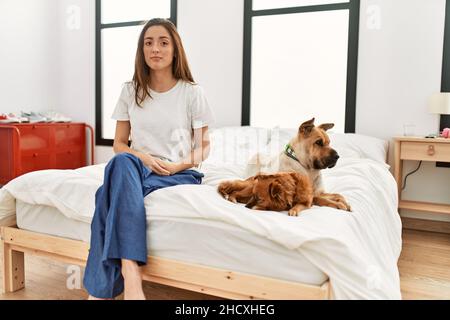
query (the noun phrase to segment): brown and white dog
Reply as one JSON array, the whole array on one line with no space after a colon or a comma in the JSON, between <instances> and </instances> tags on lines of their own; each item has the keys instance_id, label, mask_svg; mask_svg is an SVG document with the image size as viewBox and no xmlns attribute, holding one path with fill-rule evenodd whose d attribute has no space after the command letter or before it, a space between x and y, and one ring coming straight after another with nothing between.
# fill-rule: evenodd
<instances>
[{"instance_id":1,"label":"brown and white dog","mask_svg":"<svg viewBox=\"0 0 450 320\"><path fill-rule=\"evenodd\" d=\"M314 118L301 124L299 128L296 136L291 139L285 150L275 157L269 158L259 154L251 159L247 168L247 177L261 173L290 172L297 172L308 176L312 183L314 196L313 200L313 204L320 206L327 206L344 210L351 211L351 208L342 195L325 193L323 186L321 174L321 170L334 167L339 157L338 153L334 149L330 147L330 140L326 132L335 125L331 123L325 123L315 127Z\"/></svg>"},{"instance_id":2,"label":"brown and white dog","mask_svg":"<svg viewBox=\"0 0 450 320\"><path fill-rule=\"evenodd\" d=\"M218 192L226 199L232 202L246 203L246 207L251 209L260 210L283 211L288 210L289 216L297 216L300 211L311 207L313 200L313 191L312 184L307 176L301 174L296 172L285 172L273 174L260 174L249 178L245 180L226 181L221 183L218 188Z\"/></svg>"}]
</instances>

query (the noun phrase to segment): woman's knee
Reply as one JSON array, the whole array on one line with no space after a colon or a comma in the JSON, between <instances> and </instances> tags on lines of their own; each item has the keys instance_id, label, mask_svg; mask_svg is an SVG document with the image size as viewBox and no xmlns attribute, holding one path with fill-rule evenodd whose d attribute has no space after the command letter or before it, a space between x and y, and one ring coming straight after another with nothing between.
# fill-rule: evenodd
<instances>
[{"instance_id":1,"label":"woman's knee","mask_svg":"<svg viewBox=\"0 0 450 320\"><path fill-rule=\"evenodd\" d=\"M120 167L126 166L124 167L131 165L136 164L140 161L139 160L137 157L130 153L127 153L123 152L125 153L120 153L115 155L110 161L110 164L114 164L114 166L122 166Z\"/></svg>"}]
</instances>

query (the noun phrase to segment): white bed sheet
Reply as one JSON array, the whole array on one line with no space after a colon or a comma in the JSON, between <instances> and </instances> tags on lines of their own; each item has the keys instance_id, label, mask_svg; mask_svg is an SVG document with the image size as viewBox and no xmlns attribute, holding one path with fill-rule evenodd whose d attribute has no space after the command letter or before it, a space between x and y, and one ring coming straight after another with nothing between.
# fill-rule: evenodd
<instances>
[{"instance_id":1,"label":"white bed sheet","mask_svg":"<svg viewBox=\"0 0 450 320\"><path fill-rule=\"evenodd\" d=\"M300 252L290 250L271 241L231 225L214 221L206 223L200 220L179 219L167 221L163 220L148 222L147 235L147 243L150 255L230 270L315 285L321 285L329 278L304 257ZM54 207L39 205L33 205L20 201L16 202L17 223L19 228L31 231L88 242L90 238L90 224L68 218Z\"/></svg>"}]
</instances>

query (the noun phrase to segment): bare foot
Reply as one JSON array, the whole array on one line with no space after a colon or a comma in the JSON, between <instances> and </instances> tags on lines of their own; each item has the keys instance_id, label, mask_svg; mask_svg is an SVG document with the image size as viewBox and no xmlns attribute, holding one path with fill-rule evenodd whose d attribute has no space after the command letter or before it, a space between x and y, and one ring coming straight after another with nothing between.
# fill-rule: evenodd
<instances>
[{"instance_id":1,"label":"bare foot","mask_svg":"<svg viewBox=\"0 0 450 320\"><path fill-rule=\"evenodd\" d=\"M88 300L115 300L112 298L98 298L91 295L89 295L88 298Z\"/></svg>"},{"instance_id":2,"label":"bare foot","mask_svg":"<svg viewBox=\"0 0 450 320\"><path fill-rule=\"evenodd\" d=\"M141 277L137 278L131 278L129 277L124 279L124 287L125 285L124 292L124 300L146 300L145 294L144 294L142 285L142 281Z\"/></svg>"},{"instance_id":3,"label":"bare foot","mask_svg":"<svg viewBox=\"0 0 450 320\"><path fill-rule=\"evenodd\" d=\"M141 271L139 267L135 261L127 260L122 258L122 274L124 278L124 300L145 300L146 298L143 291L142 284L142 276Z\"/></svg>"},{"instance_id":4,"label":"bare foot","mask_svg":"<svg viewBox=\"0 0 450 320\"><path fill-rule=\"evenodd\" d=\"M141 286L141 289L139 290L136 288L135 288L131 290L129 289L130 290L125 289L124 298L124 300L146 300L145 294L144 293Z\"/></svg>"}]
</instances>

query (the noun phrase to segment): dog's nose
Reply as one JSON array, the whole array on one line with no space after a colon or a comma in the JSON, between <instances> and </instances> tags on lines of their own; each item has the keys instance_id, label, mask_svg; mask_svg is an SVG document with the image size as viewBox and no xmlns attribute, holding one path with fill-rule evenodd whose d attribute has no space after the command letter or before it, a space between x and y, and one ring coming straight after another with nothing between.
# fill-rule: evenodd
<instances>
[{"instance_id":1,"label":"dog's nose","mask_svg":"<svg viewBox=\"0 0 450 320\"><path fill-rule=\"evenodd\" d=\"M328 163L327 167L329 168L333 168L336 164L339 157L338 153L334 150L333 151L330 155L328 159Z\"/></svg>"},{"instance_id":2,"label":"dog's nose","mask_svg":"<svg viewBox=\"0 0 450 320\"><path fill-rule=\"evenodd\" d=\"M332 153L331 153L330 157L332 160L336 161L339 159L339 155L338 154L334 149Z\"/></svg>"}]
</instances>

